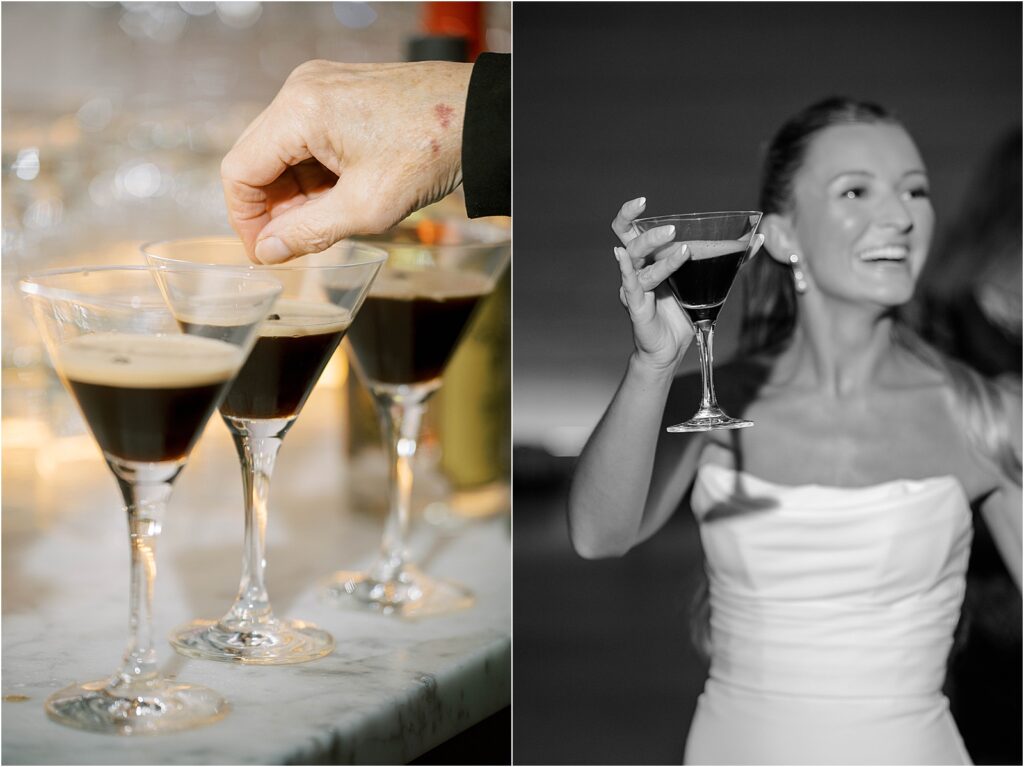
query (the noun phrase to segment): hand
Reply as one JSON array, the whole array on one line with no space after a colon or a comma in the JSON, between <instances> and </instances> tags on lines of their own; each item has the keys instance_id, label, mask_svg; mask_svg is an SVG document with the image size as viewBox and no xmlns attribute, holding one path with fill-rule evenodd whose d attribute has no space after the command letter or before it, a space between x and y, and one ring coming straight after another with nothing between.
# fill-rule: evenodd
<instances>
[{"instance_id":1,"label":"hand","mask_svg":"<svg viewBox=\"0 0 1024 767\"><path fill-rule=\"evenodd\" d=\"M444 62L397 64L347 64L312 60L295 69L271 104L250 124L222 162L221 171L229 219L254 261L275 264L306 253L319 252L349 235L375 233L386 230L416 210L446 196L461 183L461 141L465 102L473 65Z\"/></svg>"},{"instance_id":2,"label":"hand","mask_svg":"<svg viewBox=\"0 0 1024 767\"><path fill-rule=\"evenodd\" d=\"M612 222L612 229L626 248L614 248L621 275L620 300L628 311L632 322L637 359L657 370L675 370L693 339L694 333L691 323L664 280L681 266L689 256L685 244L672 242L676 232L672 226L657 227L638 236L631 225L645 208L646 198L638 198L624 204Z\"/></svg>"}]
</instances>

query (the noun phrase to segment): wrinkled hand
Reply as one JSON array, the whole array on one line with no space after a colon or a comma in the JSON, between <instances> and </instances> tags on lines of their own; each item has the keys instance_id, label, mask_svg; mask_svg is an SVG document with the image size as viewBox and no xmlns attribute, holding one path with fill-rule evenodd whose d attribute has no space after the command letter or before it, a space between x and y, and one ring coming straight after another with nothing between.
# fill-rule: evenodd
<instances>
[{"instance_id":1,"label":"wrinkled hand","mask_svg":"<svg viewBox=\"0 0 1024 767\"><path fill-rule=\"evenodd\" d=\"M276 263L304 254L321 251L349 235L383 232L416 210L445 197L461 183L461 140L465 103L472 65L444 62L397 64L347 64L316 60L298 66L269 106L248 127L221 163L221 174L230 222L255 262Z\"/></svg>"},{"instance_id":2,"label":"wrinkled hand","mask_svg":"<svg viewBox=\"0 0 1024 767\"><path fill-rule=\"evenodd\" d=\"M637 359L657 370L675 369L693 340L694 333L691 323L664 280L684 263L689 256L685 244L672 242L675 235L674 226L659 227L638 235L631 224L644 211L646 201L643 197L624 203L612 223L612 228L625 247L614 248L621 275L620 300L628 311L632 322Z\"/></svg>"}]
</instances>

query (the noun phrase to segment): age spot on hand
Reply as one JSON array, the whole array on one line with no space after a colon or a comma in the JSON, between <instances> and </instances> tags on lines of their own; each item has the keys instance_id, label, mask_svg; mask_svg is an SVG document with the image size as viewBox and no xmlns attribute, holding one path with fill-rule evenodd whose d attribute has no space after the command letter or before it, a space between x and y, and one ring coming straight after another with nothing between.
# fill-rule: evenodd
<instances>
[{"instance_id":1,"label":"age spot on hand","mask_svg":"<svg viewBox=\"0 0 1024 767\"><path fill-rule=\"evenodd\" d=\"M436 115L442 127L447 129L450 125L452 116L454 115L454 110L449 106L445 104L437 104L434 109Z\"/></svg>"}]
</instances>

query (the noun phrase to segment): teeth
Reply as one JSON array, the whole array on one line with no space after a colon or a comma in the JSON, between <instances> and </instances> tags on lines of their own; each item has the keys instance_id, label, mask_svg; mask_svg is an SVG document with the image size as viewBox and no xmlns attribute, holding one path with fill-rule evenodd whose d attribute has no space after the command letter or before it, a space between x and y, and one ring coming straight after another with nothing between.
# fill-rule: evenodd
<instances>
[{"instance_id":1,"label":"teeth","mask_svg":"<svg viewBox=\"0 0 1024 767\"><path fill-rule=\"evenodd\" d=\"M903 246L885 246L864 251L859 254L860 259L864 261L900 261L905 260L908 254L908 249Z\"/></svg>"}]
</instances>

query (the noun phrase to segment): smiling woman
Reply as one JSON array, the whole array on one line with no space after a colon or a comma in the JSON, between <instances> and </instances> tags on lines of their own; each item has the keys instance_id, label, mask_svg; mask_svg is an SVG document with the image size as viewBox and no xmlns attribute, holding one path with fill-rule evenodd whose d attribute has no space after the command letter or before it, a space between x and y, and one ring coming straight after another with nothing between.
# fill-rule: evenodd
<instances>
[{"instance_id":1,"label":"smiling woman","mask_svg":"<svg viewBox=\"0 0 1024 767\"><path fill-rule=\"evenodd\" d=\"M771 144L765 166L761 198L764 251L748 268L740 362L733 363L718 393L727 410L755 422L754 428L683 436L664 432L674 397L693 398L693 376L674 379L675 368L694 336L680 327L680 308L664 287L636 272L666 241L656 228L637 237L630 225L644 210L643 198L625 203L612 226L631 258L621 258L623 291L636 342L623 381L580 457L570 494L569 515L573 544L587 558L619 555L656 533L689 495L706 557L711 622L697 625L710 658L709 676L689 731L685 761L703 764L970 764L941 685L960 612L971 536L971 504L978 504L1019 587L1021 555L1021 447L1009 426L1020 422L1020 398L936 352L902 322L899 311L911 298L931 243L934 222L925 165L910 135L890 114L877 105L836 98L816 103L786 122Z\"/></svg>"},{"instance_id":2,"label":"smiling woman","mask_svg":"<svg viewBox=\"0 0 1024 767\"><path fill-rule=\"evenodd\" d=\"M766 217L763 228L773 257L791 264L793 255L801 250L814 255L806 260L805 273L812 295L844 296L852 300L862 298L886 307L904 303L911 298L915 281L923 265L934 227L934 215L928 195L928 178L914 142L899 125L887 122L838 124L822 130L808 149L803 173L794 181L788 212L797 207L801 212L799 221L776 213Z\"/></svg>"},{"instance_id":3,"label":"smiling woman","mask_svg":"<svg viewBox=\"0 0 1024 767\"><path fill-rule=\"evenodd\" d=\"M891 114L876 104L829 98L807 109L788 122L776 135L765 163L760 203L765 214L762 230L769 259L756 259L744 275L750 288L739 339L743 357L779 351L792 340L799 312L816 318L806 323L814 327L830 321L831 312L860 307L870 313L881 310L894 346L910 352L924 368L940 372L956 401L955 412L967 436L989 461L1020 477L1019 447L1016 458L1009 418L991 417L1020 398L999 389L967 367L946 359L911 331L903 317L928 254L935 223L925 165L910 135Z\"/></svg>"}]
</instances>

